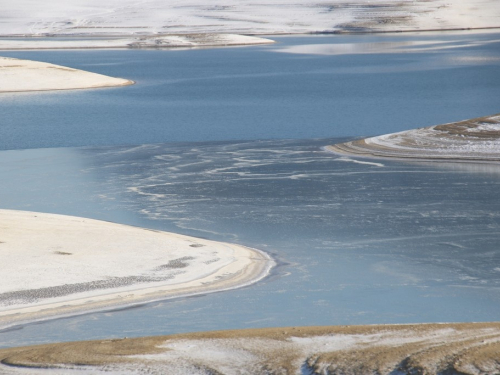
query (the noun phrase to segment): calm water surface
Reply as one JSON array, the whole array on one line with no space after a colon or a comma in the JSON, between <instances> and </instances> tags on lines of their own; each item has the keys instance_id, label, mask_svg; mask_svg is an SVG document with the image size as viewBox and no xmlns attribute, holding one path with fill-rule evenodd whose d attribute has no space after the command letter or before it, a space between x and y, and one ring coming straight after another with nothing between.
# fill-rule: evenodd
<instances>
[{"instance_id":1,"label":"calm water surface","mask_svg":"<svg viewBox=\"0 0 500 375\"><path fill-rule=\"evenodd\" d=\"M58 93L8 95L0 99L2 122L0 142L3 149L19 149L0 152L0 207L78 215L244 244L271 252L280 264L269 278L250 287L217 294L153 303L125 310L103 312L27 325L0 333L0 347L57 341L160 334L218 329L274 326L499 320L500 302L500 205L500 167L490 165L432 164L356 160L325 153L322 146L344 140L336 137L380 133L498 112L500 54L495 34L440 34L419 36L284 38L275 46L211 50L179 51L15 52L9 55L45 60L139 80L136 86L119 89ZM87 145L87 147L19 150L30 147Z\"/></svg>"},{"instance_id":2,"label":"calm water surface","mask_svg":"<svg viewBox=\"0 0 500 375\"><path fill-rule=\"evenodd\" d=\"M252 47L168 51L162 50L46 51L2 52L2 55L50 62L137 81L137 85L124 88L45 93L2 94L0 102L0 149L136 144L170 142L269 139L299 139L375 135L497 113L500 94L500 34L443 33L414 35L304 37L280 37L275 45Z\"/></svg>"}]
</instances>

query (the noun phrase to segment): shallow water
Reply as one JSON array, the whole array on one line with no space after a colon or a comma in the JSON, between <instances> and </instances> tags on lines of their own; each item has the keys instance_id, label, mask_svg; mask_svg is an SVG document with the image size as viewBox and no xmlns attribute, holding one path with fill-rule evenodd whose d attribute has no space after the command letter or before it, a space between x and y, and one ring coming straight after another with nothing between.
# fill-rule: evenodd
<instances>
[{"instance_id":1,"label":"shallow water","mask_svg":"<svg viewBox=\"0 0 500 375\"><path fill-rule=\"evenodd\" d=\"M314 325L498 320L500 305L500 202L498 198L500 168L494 165L433 164L345 159L323 151L322 146L344 140L334 137L384 133L498 112L500 82L497 34L452 33L399 36L288 37L273 46L227 49L176 51L80 51L12 52L7 55L48 61L139 80L137 85L125 88L58 93L10 94L1 97L0 148L13 150L0 152L0 207L83 216L244 244L271 252L280 264L268 279L250 287L217 294L160 302L123 310L98 313L28 325L0 333L0 346L110 337L137 336L218 329L305 325ZM20 150L24 148L83 145L90 147ZM411 53L407 49L422 49L422 40L433 48ZM140 146L116 146L116 144L157 143ZM351 45L371 43L370 49ZM446 41L436 50L434 41Z\"/></svg>"}]
</instances>

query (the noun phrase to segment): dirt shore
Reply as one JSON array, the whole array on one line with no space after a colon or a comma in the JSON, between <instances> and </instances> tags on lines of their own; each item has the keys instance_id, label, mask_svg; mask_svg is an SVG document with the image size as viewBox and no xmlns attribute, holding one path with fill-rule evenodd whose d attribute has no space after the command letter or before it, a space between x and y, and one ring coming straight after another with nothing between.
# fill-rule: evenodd
<instances>
[{"instance_id":1,"label":"dirt shore","mask_svg":"<svg viewBox=\"0 0 500 375\"><path fill-rule=\"evenodd\" d=\"M201 374L391 374L498 374L500 370L500 323L465 323L457 324L376 325L368 326L291 327L210 332L152 337L116 339L54 344L0 350L0 372L35 374L49 373L55 369L87 373L116 372L122 374L152 373Z\"/></svg>"},{"instance_id":2,"label":"dirt shore","mask_svg":"<svg viewBox=\"0 0 500 375\"><path fill-rule=\"evenodd\" d=\"M363 139L327 146L326 149L338 154L374 158L389 158L404 159L486 163L491 162L500 163L500 114L493 115L456 122L411 130Z\"/></svg>"}]
</instances>

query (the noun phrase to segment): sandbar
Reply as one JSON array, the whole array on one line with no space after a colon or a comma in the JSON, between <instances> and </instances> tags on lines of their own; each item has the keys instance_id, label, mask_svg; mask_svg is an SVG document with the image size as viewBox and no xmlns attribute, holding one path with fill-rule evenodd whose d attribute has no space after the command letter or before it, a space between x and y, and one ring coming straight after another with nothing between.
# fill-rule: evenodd
<instances>
[{"instance_id":1,"label":"sandbar","mask_svg":"<svg viewBox=\"0 0 500 375\"><path fill-rule=\"evenodd\" d=\"M145 302L231 289L254 283L267 275L274 262L263 252L243 246L84 218L51 214L9 210L0 210L0 256L4 261L0 262L0 327L10 326L20 322L32 321L124 306Z\"/></svg>"},{"instance_id":2,"label":"sandbar","mask_svg":"<svg viewBox=\"0 0 500 375\"><path fill-rule=\"evenodd\" d=\"M125 338L79 342L52 344L0 350L0 373L16 374L75 373L164 374L298 374L487 374L498 374L500 370L500 323L450 323L444 324L376 325L360 326L292 327L209 332L138 338Z\"/></svg>"},{"instance_id":3,"label":"sandbar","mask_svg":"<svg viewBox=\"0 0 500 375\"><path fill-rule=\"evenodd\" d=\"M22 92L56 90L84 89L123 86L131 85L135 82L127 79L115 78L99 74L57 65L43 62L4 57L0 57L0 93L11 92Z\"/></svg>"},{"instance_id":4,"label":"sandbar","mask_svg":"<svg viewBox=\"0 0 500 375\"><path fill-rule=\"evenodd\" d=\"M494 115L465 120L457 122L415 129L326 146L326 150L339 154L372 158L390 158L412 160L424 160L445 162L500 163L500 114Z\"/></svg>"}]
</instances>

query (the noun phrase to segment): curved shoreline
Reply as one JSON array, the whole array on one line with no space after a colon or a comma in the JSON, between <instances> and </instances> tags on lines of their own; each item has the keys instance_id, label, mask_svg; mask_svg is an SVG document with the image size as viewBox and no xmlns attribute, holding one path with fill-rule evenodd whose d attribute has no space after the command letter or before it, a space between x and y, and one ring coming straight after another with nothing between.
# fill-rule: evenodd
<instances>
[{"instance_id":1,"label":"curved shoreline","mask_svg":"<svg viewBox=\"0 0 500 375\"><path fill-rule=\"evenodd\" d=\"M484 163L500 163L500 113L495 115L487 116L450 123L372 137L331 145L325 146L325 150L332 152L336 154L369 158L394 159L405 160L451 162Z\"/></svg>"},{"instance_id":2,"label":"curved shoreline","mask_svg":"<svg viewBox=\"0 0 500 375\"><path fill-rule=\"evenodd\" d=\"M0 210L0 252L9 261L0 266L0 327L5 328L22 323L134 305L147 302L215 292L242 287L256 282L267 276L274 263L270 257L261 251L243 246L94 220L67 216L8 210Z\"/></svg>"}]
</instances>

